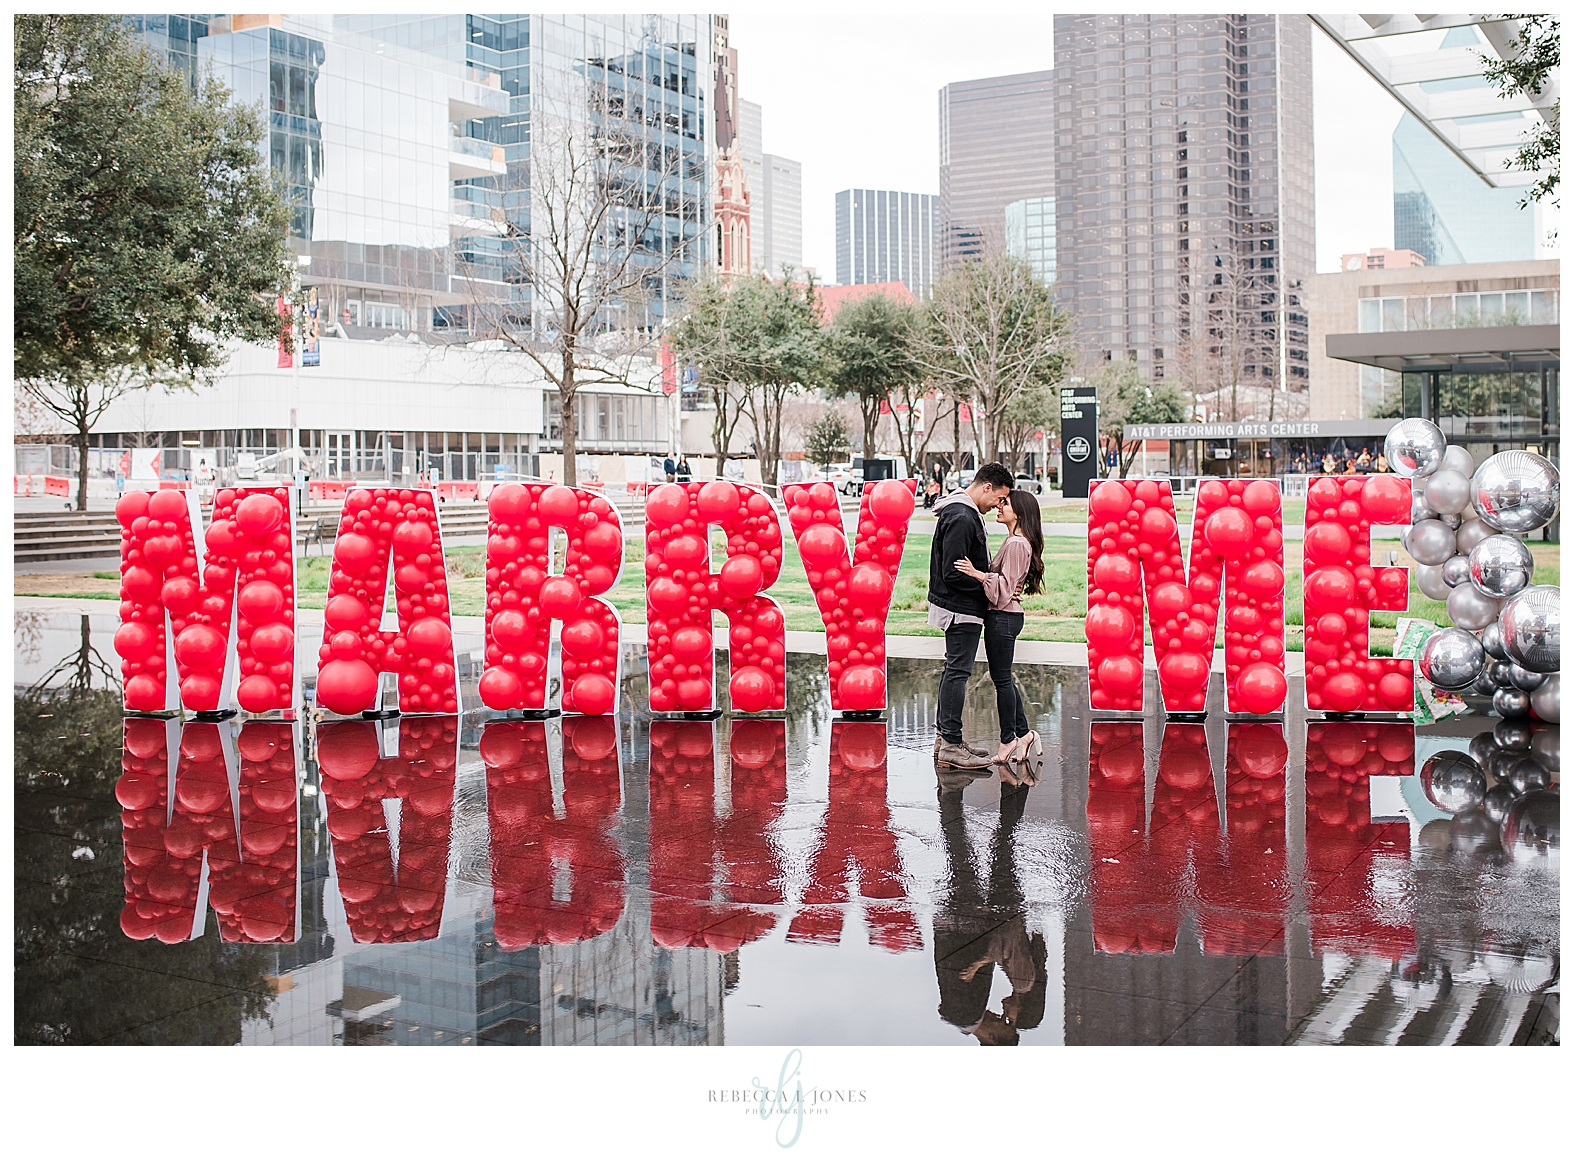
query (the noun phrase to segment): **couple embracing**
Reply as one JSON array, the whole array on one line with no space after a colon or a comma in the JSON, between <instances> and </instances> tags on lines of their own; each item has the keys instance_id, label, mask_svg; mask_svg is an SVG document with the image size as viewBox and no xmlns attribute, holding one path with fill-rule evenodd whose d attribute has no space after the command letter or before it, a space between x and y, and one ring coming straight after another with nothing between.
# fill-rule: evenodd
<instances>
[{"instance_id":1,"label":"couple embracing","mask_svg":"<svg viewBox=\"0 0 1574 1160\"><path fill-rule=\"evenodd\" d=\"M969 487L938 502L928 592L929 624L945 632L945 661L940 683L935 756L937 765L982 770L998 764L1009 774L1013 766L1037 767L1043 755L1042 741L1027 721L1024 702L1012 672L1015 643L1025 621L1019 597L1043 592L1043 539L1038 501L1030 492L1014 490L1011 472L999 463L987 463L978 470ZM962 709L980 637L984 642L991 678L995 687L1001 737L998 752L968 745L962 733ZM1005 542L991 559L983 517L991 512L1007 533Z\"/></svg>"}]
</instances>

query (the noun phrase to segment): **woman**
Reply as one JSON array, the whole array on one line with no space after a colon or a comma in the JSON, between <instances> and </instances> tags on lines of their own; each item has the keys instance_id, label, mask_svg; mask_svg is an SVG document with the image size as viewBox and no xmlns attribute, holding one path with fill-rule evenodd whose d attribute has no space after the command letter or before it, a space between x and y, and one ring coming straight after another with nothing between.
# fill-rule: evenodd
<instances>
[{"instance_id":1,"label":"woman","mask_svg":"<svg viewBox=\"0 0 1574 1160\"><path fill-rule=\"evenodd\" d=\"M1015 643L1025 621L1019 598L1022 594L1035 595L1043 592L1043 541L1039 505L1034 495L1022 490L1012 490L996 509L996 521L1005 526L1008 537L992 561L989 573L981 572L966 558L957 562L956 569L983 583L989 604L983 636L991 677L996 690L1001 746L995 762L1005 765L1028 758L1041 759L1044 750L1038 734L1028 726L1023 699L1012 672Z\"/></svg>"}]
</instances>

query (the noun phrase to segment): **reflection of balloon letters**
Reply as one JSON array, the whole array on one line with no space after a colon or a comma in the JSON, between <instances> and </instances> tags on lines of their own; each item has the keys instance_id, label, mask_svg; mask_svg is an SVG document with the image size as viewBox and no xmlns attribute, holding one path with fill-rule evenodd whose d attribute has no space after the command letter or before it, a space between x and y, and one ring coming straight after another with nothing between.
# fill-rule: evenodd
<instances>
[{"instance_id":1,"label":"reflection of balloon letters","mask_svg":"<svg viewBox=\"0 0 1574 1160\"><path fill-rule=\"evenodd\" d=\"M192 712L230 709L232 700L249 713L288 709L295 703L294 632L295 583L292 504L288 488L225 488L216 492L213 519L199 539L200 523L192 492L182 490L136 491L124 494L114 509L121 528L121 624L114 645L121 658L127 711L166 711L177 707L169 693L168 652L173 652L179 684L179 705Z\"/></svg>"},{"instance_id":2,"label":"reflection of balloon letters","mask_svg":"<svg viewBox=\"0 0 1574 1160\"><path fill-rule=\"evenodd\" d=\"M1221 599L1225 609L1225 675L1228 710L1263 715L1281 709L1288 688L1284 673L1285 631L1282 506L1277 485L1265 480L1208 481L1199 486L1188 570L1183 563L1175 507L1167 481L1106 480L1089 498L1087 635L1092 707L1098 710L1140 711L1143 704L1143 608L1145 601L1165 707L1172 712L1201 712L1205 704Z\"/></svg>"},{"instance_id":3,"label":"reflection of balloon letters","mask_svg":"<svg viewBox=\"0 0 1574 1160\"><path fill-rule=\"evenodd\" d=\"M1371 525L1404 521L1411 505L1411 480L1389 474L1360 477L1315 477L1309 487L1306 507L1303 576L1307 708L1332 712L1408 712L1414 704L1412 661L1369 656L1369 613L1374 610L1404 611L1408 605L1408 569L1371 566Z\"/></svg>"},{"instance_id":4,"label":"reflection of balloon letters","mask_svg":"<svg viewBox=\"0 0 1574 1160\"><path fill-rule=\"evenodd\" d=\"M545 708L550 623L562 621L563 711L594 716L615 712L618 698L621 622L612 604L597 597L616 585L623 563L623 533L618 511L605 499L587 490L556 485L506 483L490 492L487 558L486 667L478 687L483 703L496 710ZM553 527L568 533L564 573L550 576L549 537Z\"/></svg>"},{"instance_id":5,"label":"reflection of balloon letters","mask_svg":"<svg viewBox=\"0 0 1574 1160\"><path fill-rule=\"evenodd\" d=\"M886 707L885 627L911 515L914 509L916 480L885 480L866 485L858 518L855 546L850 558L836 491L827 483L786 487L783 494L799 552L826 628L832 710L871 711Z\"/></svg>"}]
</instances>

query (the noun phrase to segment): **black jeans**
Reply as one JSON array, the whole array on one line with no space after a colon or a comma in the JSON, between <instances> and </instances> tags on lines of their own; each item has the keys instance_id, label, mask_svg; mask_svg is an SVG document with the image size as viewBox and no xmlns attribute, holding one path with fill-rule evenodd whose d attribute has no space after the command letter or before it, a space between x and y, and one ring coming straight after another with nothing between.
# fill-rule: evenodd
<instances>
[{"instance_id":1,"label":"black jeans","mask_svg":"<svg viewBox=\"0 0 1574 1160\"><path fill-rule=\"evenodd\" d=\"M1001 744L1007 744L1027 734L1030 730L1020 689L1015 683L1012 668L1016 640L1024 624L1024 614L991 610L986 613L983 637L991 679L995 685Z\"/></svg>"},{"instance_id":2,"label":"black jeans","mask_svg":"<svg viewBox=\"0 0 1574 1160\"><path fill-rule=\"evenodd\" d=\"M944 742L962 743L962 716L967 682L971 673L983 625L955 622L945 633L946 648L944 666L940 682L937 718L937 731Z\"/></svg>"}]
</instances>

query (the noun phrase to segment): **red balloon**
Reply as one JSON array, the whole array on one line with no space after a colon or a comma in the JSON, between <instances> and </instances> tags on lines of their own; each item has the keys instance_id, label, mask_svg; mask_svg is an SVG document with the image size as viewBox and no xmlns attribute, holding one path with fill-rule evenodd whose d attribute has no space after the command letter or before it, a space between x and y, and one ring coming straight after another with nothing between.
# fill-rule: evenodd
<instances>
[{"instance_id":1,"label":"red balloon","mask_svg":"<svg viewBox=\"0 0 1574 1160\"><path fill-rule=\"evenodd\" d=\"M488 498L488 509L491 520L500 523L516 524L523 520L531 511L531 496L523 485L510 482L494 487Z\"/></svg>"},{"instance_id":2,"label":"red balloon","mask_svg":"<svg viewBox=\"0 0 1574 1160\"><path fill-rule=\"evenodd\" d=\"M184 547L180 538L175 536L158 536L148 539L143 546L143 556L151 564L160 569L167 568L179 562L184 554Z\"/></svg>"},{"instance_id":3,"label":"red balloon","mask_svg":"<svg viewBox=\"0 0 1574 1160\"><path fill-rule=\"evenodd\" d=\"M882 669L869 665L857 665L846 669L841 675L838 686L842 707L854 711L866 711L884 708L886 691L886 678Z\"/></svg>"},{"instance_id":4,"label":"red balloon","mask_svg":"<svg viewBox=\"0 0 1574 1160\"><path fill-rule=\"evenodd\" d=\"M600 719L566 721L563 727L566 741L580 760L589 763L603 761L612 755L618 744L618 731L616 722L601 715Z\"/></svg>"},{"instance_id":5,"label":"red balloon","mask_svg":"<svg viewBox=\"0 0 1574 1160\"><path fill-rule=\"evenodd\" d=\"M165 692L163 684L150 675L145 673L131 678L125 685L125 703L127 708L133 711L148 712L162 711L165 707Z\"/></svg>"},{"instance_id":6,"label":"red balloon","mask_svg":"<svg viewBox=\"0 0 1574 1160\"><path fill-rule=\"evenodd\" d=\"M1140 524L1140 538L1153 545L1163 545L1178 537L1178 530L1174 517L1161 508L1151 507L1143 512Z\"/></svg>"},{"instance_id":7,"label":"red balloon","mask_svg":"<svg viewBox=\"0 0 1574 1160\"><path fill-rule=\"evenodd\" d=\"M890 598L894 583L888 571L881 566L865 563L854 568L848 580L848 593L857 604L869 609L884 608Z\"/></svg>"},{"instance_id":8,"label":"red balloon","mask_svg":"<svg viewBox=\"0 0 1574 1160\"><path fill-rule=\"evenodd\" d=\"M1124 607L1105 605L1096 605L1089 611L1085 624L1085 631L1088 641L1104 652L1111 652L1124 648L1131 640L1137 629L1136 619Z\"/></svg>"},{"instance_id":9,"label":"red balloon","mask_svg":"<svg viewBox=\"0 0 1574 1160\"><path fill-rule=\"evenodd\" d=\"M772 677L756 666L744 666L733 672L729 685L730 701L734 710L740 712L759 712L770 708L774 697L775 687ZM736 750L736 733L734 739Z\"/></svg>"},{"instance_id":10,"label":"red balloon","mask_svg":"<svg viewBox=\"0 0 1574 1160\"><path fill-rule=\"evenodd\" d=\"M1097 673L1100 685L1112 692L1123 695L1133 694L1141 688L1142 678L1142 665L1137 659L1128 655L1109 656L1100 662Z\"/></svg>"},{"instance_id":11,"label":"red balloon","mask_svg":"<svg viewBox=\"0 0 1574 1160\"><path fill-rule=\"evenodd\" d=\"M380 760L376 730L372 723L354 722L329 722L320 726L318 733L318 757L321 773L338 781L357 780L369 774Z\"/></svg>"},{"instance_id":12,"label":"red balloon","mask_svg":"<svg viewBox=\"0 0 1574 1160\"><path fill-rule=\"evenodd\" d=\"M1367 477L1361 490L1361 505L1370 521L1377 524L1395 525L1408 523L1412 505L1412 485L1410 480L1391 474L1375 474Z\"/></svg>"},{"instance_id":13,"label":"red balloon","mask_svg":"<svg viewBox=\"0 0 1574 1160\"><path fill-rule=\"evenodd\" d=\"M359 631L366 623L370 617L370 612L365 603L351 594L339 594L328 601L325 610L325 624L330 631ZM248 591L253 585L247 585Z\"/></svg>"},{"instance_id":14,"label":"red balloon","mask_svg":"<svg viewBox=\"0 0 1574 1160\"><path fill-rule=\"evenodd\" d=\"M280 623L261 625L251 634L250 643L252 654L259 660L271 665L291 658L293 654L294 638L290 628Z\"/></svg>"},{"instance_id":15,"label":"red balloon","mask_svg":"<svg viewBox=\"0 0 1574 1160\"><path fill-rule=\"evenodd\" d=\"M236 506L235 519L241 530L250 536L259 537L272 532L284 519L284 506L271 494L260 493L247 496Z\"/></svg>"},{"instance_id":16,"label":"red balloon","mask_svg":"<svg viewBox=\"0 0 1574 1160\"><path fill-rule=\"evenodd\" d=\"M1395 671L1384 675L1378 682L1377 691L1378 698L1387 709L1398 711L1412 709L1414 705L1414 686L1412 677Z\"/></svg>"},{"instance_id":17,"label":"red balloon","mask_svg":"<svg viewBox=\"0 0 1574 1160\"><path fill-rule=\"evenodd\" d=\"M1354 576L1347 568L1336 566L1325 566L1317 569L1305 580L1304 595L1307 608L1320 612L1342 612L1349 608L1356 595L1356 584Z\"/></svg>"},{"instance_id":18,"label":"red balloon","mask_svg":"<svg viewBox=\"0 0 1574 1160\"><path fill-rule=\"evenodd\" d=\"M1184 612L1189 612L1194 603L1192 592L1186 585L1172 581L1156 585L1150 596L1150 603L1156 617L1162 620L1169 620Z\"/></svg>"},{"instance_id":19,"label":"red balloon","mask_svg":"<svg viewBox=\"0 0 1574 1160\"><path fill-rule=\"evenodd\" d=\"M1349 561L1353 542L1345 527L1335 521L1322 521L1307 527L1305 535L1304 548L1307 558L1318 564L1342 564Z\"/></svg>"},{"instance_id":20,"label":"red balloon","mask_svg":"<svg viewBox=\"0 0 1574 1160\"><path fill-rule=\"evenodd\" d=\"M1325 708L1335 712L1352 712L1359 708L1365 697L1365 685L1359 676L1350 672L1340 672L1328 679L1321 689Z\"/></svg>"},{"instance_id":21,"label":"red balloon","mask_svg":"<svg viewBox=\"0 0 1574 1160\"><path fill-rule=\"evenodd\" d=\"M514 709L523 697L523 683L515 673L501 666L492 666L484 672L479 682L479 696L488 707L498 710ZM490 734L490 730L483 736L483 748ZM493 764L488 757L488 764Z\"/></svg>"},{"instance_id":22,"label":"red balloon","mask_svg":"<svg viewBox=\"0 0 1574 1160\"><path fill-rule=\"evenodd\" d=\"M407 636L412 651L421 656L432 657L446 657L450 650L452 636L449 626L438 617L425 617L416 621L410 626Z\"/></svg>"},{"instance_id":23,"label":"red balloon","mask_svg":"<svg viewBox=\"0 0 1574 1160\"><path fill-rule=\"evenodd\" d=\"M1242 502L1245 512L1252 516L1271 515L1280 510L1281 502L1279 489L1276 484L1266 480L1256 480L1247 484L1242 494Z\"/></svg>"},{"instance_id":24,"label":"red balloon","mask_svg":"<svg viewBox=\"0 0 1574 1160\"><path fill-rule=\"evenodd\" d=\"M254 674L244 678L237 687L236 696L241 708L248 712L264 712L280 706L277 685L270 677L260 674Z\"/></svg>"},{"instance_id":25,"label":"red balloon","mask_svg":"<svg viewBox=\"0 0 1574 1160\"><path fill-rule=\"evenodd\" d=\"M799 552L804 561L818 569L845 564L848 560L846 539L840 524L816 523L806 530L798 542Z\"/></svg>"},{"instance_id":26,"label":"red balloon","mask_svg":"<svg viewBox=\"0 0 1574 1160\"><path fill-rule=\"evenodd\" d=\"M606 639L601 625L596 619L583 619L564 625L561 635L562 646L565 653L578 659L590 659L600 655Z\"/></svg>"},{"instance_id":27,"label":"red balloon","mask_svg":"<svg viewBox=\"0 0 1574 1160\"><path fill-rule=\"evenodd\" d=\"M1158 664L1161 682L1180 692L1193 692L1201 689L1206 685L1210 668L1210 656L1197 653L1171 651Z\"/></svg>"},{"instance_id":28,"label":"red balloon","mask_svg":"<svg viewBox=\"0 0 1574 1160\"><path fill-rule=\"evenodd\" d=\"M577 613L583 601L583 596L574 581L563 576L555 576L548 579L542 586L538 599L541 610L554 619L565 620L569 619Z\"/></svg>"},{"instance_id":29,"label":"red balloon","mask_svg":"<svg viewBox=\"0 0 1574 1160\"><path fill-rule=\"evenodd\" d=\"M1251 547L1254 534L1252 519L1241 508L1223 507L1209 516L1204 531L1207 544L1218 555L1228 558L1239 557Z\"/></svg>"},{"instance_id":30,"label":"red balloon","mask_svg":"<svg viewBox=\"0 0 1574 1160\"><path fill-rule=\"evenodd\" d=\"M175 638L174 647L177 660L183 667L192 670L216 670L223 666L226 644L226 638L210 626L198 624L188 626Z\"/></svg>"},{"instance_id":31,"label":"red balloon","mask_svg":"<svg viewBox=\"0 0 1574 1160\"><path fill-rule=\"evenodd\" d=\"M707 634L700 629L692 627L686 627L673 633L671 649L673 657L686 664L700 663L708 657L713 649Z\"/></svg>"},{"instance_id":32,"label":"red balloon","mask_svg":"<svg viewBox=\"0 0 1574 1160\"><path fill-rule=\"evenodd\" d=\"M677 704L682 711L702 711L708 708L711 700L710 687L707 681L697 678L691 678L678 683L677 694Z\"/></svg>"},{"instance_id":33,"label":"red balloon","mask_svg":"<svg viewBox=\"0 0 1574 1160\"><path fill-rule=\"evenodd\" d=\"M369 537L354 533L347 533L339 537L334 547L334 562L344 570L355 575L363 573L371 567L377 557L377 548L375 542Z\"/></svg>"},{"instance_id":34,"label":"red balloon","mask_svg":"<svg viewBox=\"0 0 1574 1160\"><path fill-rule=\"evenodd\" d=\"M162 521L181 521L188 513L188 502L184 491L172 489L155 491L149 495L147 502L147 513L150 518Z\"/></svg>"},{"instance_id":35,"label":"red balloon","mask_svg":"<svg viewBox=\"0 0 1574 1160\"><path fill-rule=\"evenodd\" d=\"M117 654L127 661L141 661L151 654L157 646L158 642L156 633L151 627L139 621L124 621L113 637L113 645Z\"/></svg>"},{"instance_id":36,"label":"red balloon","mask_svg":"<svg viewBox=\"0 0 1574 1160\"><path fill-rule=\"evenodd\" d=\"M1123 553L1109 553L1100 556L1094 564L1094 585L1126 596L1137 592L1140 582L1139 566Z\"/></svg>"},{"instance_id":37,"label":"red balloon","mask_svg":"<svg viewBox=\"0 0 1574 1160\"><path fill-rule=\"evenodd\" d=\"M1089 502L1090 513L1103 522L1121 519L1130 509L1132 500L1130 492L1123 484L1111 480L1100 484L1091 494Z\"/></svg>"},{"instance_id":38,"label":"red balloon","mask_svg":"<svg viewBox=\"0 0 1574 1160\"><path fill-rule=\"evenodd\" d=\"M363 660L335 660L325 663L318 675L316 689L317 702L336 714L347 715L361 712L371 708L377 692L378 674Z\"/></svg>"},{"instance_id":39,"label":"red balloon","mask_svg":"<svg viewBox=\"0 0 1574 1160\"><path fill-rule=\"evenodd\" d=\"M1247 594L1260 600L1274 599L1282 595L1284 591L1285 577L1282 568L1272 560L1260 560L1247 568L1241 578L1241 587Z\"/></svg>"},{"instance_id":40,"label":"red balloon","mask_svg":"<svg viewBox=\"0 0 1574 1160\"><path fill-rule=\"evenodd\" d=\"M221 681L213 672L194 672L181 681L180 688L182 704L188 709L199 712L217 710L221 688Z\"/></svg>"},{"instance_id":41,"label":"red balloon","mask_svg":"<svg viewBox=\"0 0 1574 1160\"><path fill-rule=\"evenodd\" d=\"M868 494L868 502L870 513L878 525L893 528L903 527L909 520L915 508L915 496L904 483L894 480L883 480L873 485Z\"/></svg>"},{"instance_id":42,"label":"red balloon","mask_svg":"<svg viewBox=\"0 0 1574 1160\"><path fill-rule=\"evenodd\" d=\"M148 512L149 496L146 491L130 491L121 496L114 507L116 518L123 528L129 530L136 519L146 516Z\"/></svg>"},{"instance_id":43,"label":"red balloon","mask_svg":"<svg viewBox=\"0 0 1574 1160\"><path fill-rule=\"evenodd\" d=\"M569 526L577 521L579 513L578 498L573 489L562 485L555 485L548 488L542 493L538 502L538 508L542 516L553 526Z\"/></svg>"},{"instance_id":44,"label":"red balloon","mask_svg":"<svg viewBox=\"0 0 1574 1160\"><path fill-rule=\"evenodd\" d=\"M735 598L742 600L754 595L760 591L764 581L764 572L757 557L746 555L735 555L728 559L720 569L719 584L724 591Z\"/></svg>"},{"instance_id":45,"label":"red balloon","mask_svg":"<svg viewBox=\"0 0 1574 1160\"><path fill-rule=\"evenodd\" d=\"M738 488L730 482L717 480L707 483L699 490L697 502L701 517L708 523L720 523L735 515L740 504L740 498Z\"/></svg>"},{"instance_id":46,"label":"red balloon","mask_svg":"<svg viewBox=\"0 0 1574 1160\"><path fill-rule=\"evenodd\" d=\"M1288 688L1285 676L1274 666L1265 662L1257 662L1244 667L1236 679L1236 701L1246 713L1265 714L1273 712L1283 706Z\"/></svg>"},{"instance_id":47,"label":"red balloon","mask_svg":"<svg viewBox=\"0 0 1574 1160\"><path fill-rule=\"evenodd\" d=\"M689 498L686 489L674 483L668 483L655 489L647 495L646 514L647 522L654 527L667 527L684 519L689 513Z\"/></svg>"},{"instance_id":48,"label":"red balloon","mask_svg":"<svg viewBox=\"0 0 1574 1160\"><path fill-rule=\"evenodd\" d=\"M604 521L596 524L585 532L584 541L585 552L592 559L606 563L621 559L623 542L621 531L616 522Z\"/></svg>"},{"instance_id":49,"label":"red balloon","mask_svg":"<svg viewBox=\"0 0 1574 1160\"><path fill-rule=\"evenodd\" d=\"M668 578L662 577L652 582L647 590L648 603L660 612L671 615L680 613L687 607L688 595L686 587Z\"/></svg>"},{"instance_id":50,"label":"red balloon","mask_svg":"<svg viewBox=\"0 0 1574 1160\"><path fill-rule=\"evenodd\" d=\"M151 603L161 596L161 578L151 569L138 565L132 565L123 572L121 585L123 597L142 603Z\"/></svg>"},{"instance_id":51,"label":"red balloon","mask_svg":"<svg viewBox=\"0 0 1574 1160\"><path fill-rule=\"evenodd\" d=\"M577 677L572 686L572 697L574 710L590 716L599 716L611 712L615 699L615 689L612 682L605 675L598 673L588 673Z\"/></svg>"},{"instance_id":52,"label":"red balloon","mask_svg":"<svg viewBox=\"0 0 1574 1160\"><path fill-rule=\"evenodd\" d=\"M404 553L414 555L428 551L434 542L434 530L431 524L421 521L402 521L394 529L394 542L397 548Z\"/></svg>"},{"instance_id":53,"label":"red balloon","mask_svg":"<svg viewBox=\"0 0 1574 1160\"><path fill-rule=\"evenodd\" d=\"M238 600L239 610L242 617L254 624L267 624L281 619L284 607L284 593L280 587L267 580L253 580L241 589Z\"/></svg>"},{"instance_id":54,"label":"red balloon","mask_svg":"<svg viewBox=\"0 0 1574 1160\"><path fill-rule=\"evenodd\" d=\"M1231 727L1232 750L1242 770L1255 779L1263 780L1282 774L1288 764L1288 748L1282 734L1276 729L1266 724L1245 724Z\"/></svg>"},{"instance_id":55,"label":"red balloon","mask_svg":"<svg viewBox=\"0 0 1574 1160\"><path fill-rule=\"evenodd\" d=\"M705 570L709 556L709 548L704 539L696 535L684 535L676 538L667 544L663 550L664 559L674 567L684 570Z\"/></svg>"}]
</instances>

